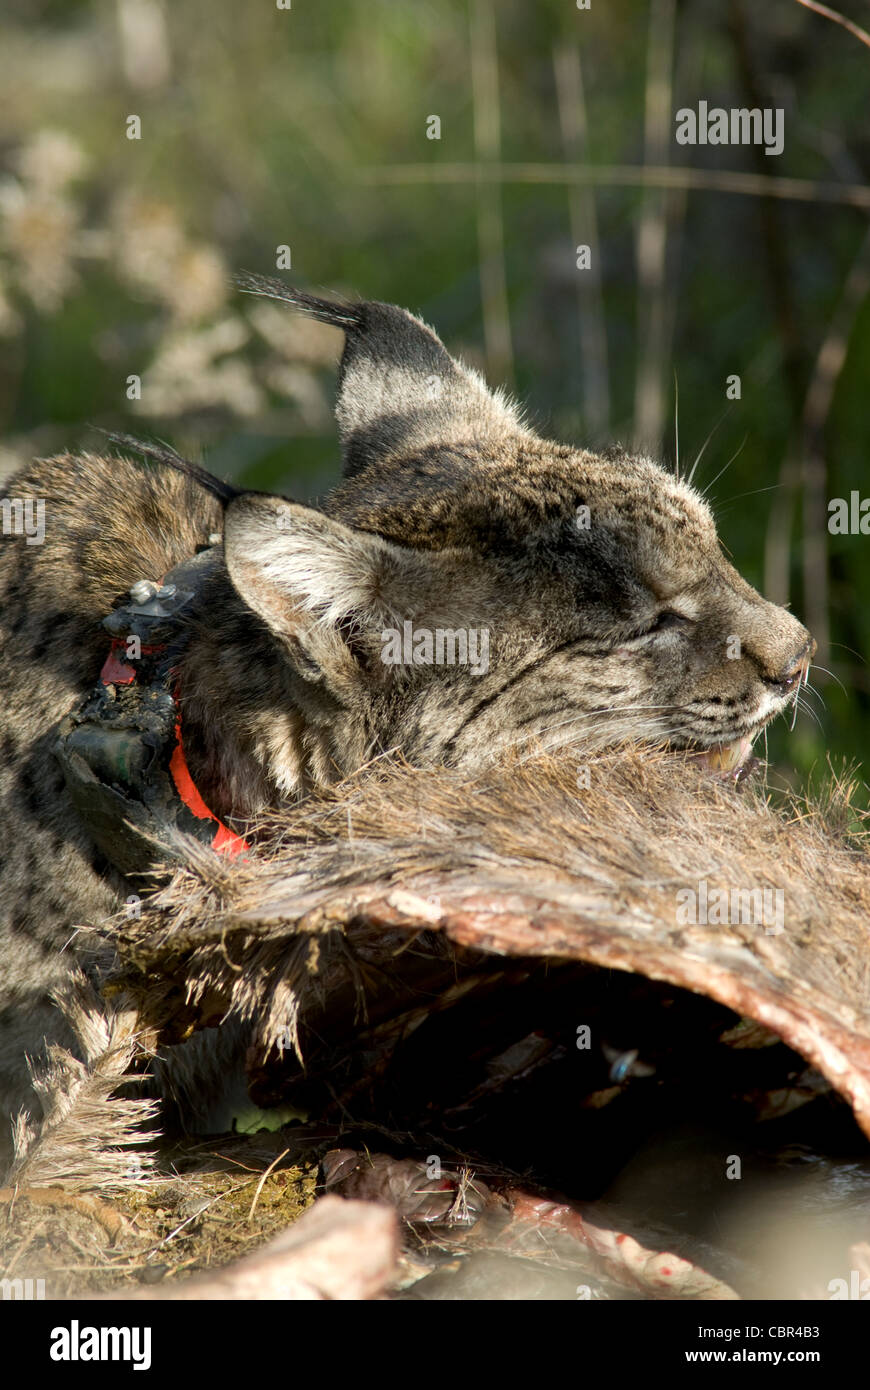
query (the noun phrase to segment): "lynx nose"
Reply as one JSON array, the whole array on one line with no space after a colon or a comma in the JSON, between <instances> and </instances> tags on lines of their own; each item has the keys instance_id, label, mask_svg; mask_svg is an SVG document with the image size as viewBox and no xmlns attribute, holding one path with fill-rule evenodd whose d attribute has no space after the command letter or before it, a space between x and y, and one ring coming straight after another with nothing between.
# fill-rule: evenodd
<instances>
[{"instance_id":1,"label":"lynx nose","mask_svg":"<svg viewBox=\"0 0 870 1390\"><path fill-rule=\"evenodd\" d=\"M771 678L770 683L778 686L785 693L792 689L804 679L808 672L812 658L818 646L813 638L809 637L803 648L775 677Z\"/></svg>"}]
</instances>

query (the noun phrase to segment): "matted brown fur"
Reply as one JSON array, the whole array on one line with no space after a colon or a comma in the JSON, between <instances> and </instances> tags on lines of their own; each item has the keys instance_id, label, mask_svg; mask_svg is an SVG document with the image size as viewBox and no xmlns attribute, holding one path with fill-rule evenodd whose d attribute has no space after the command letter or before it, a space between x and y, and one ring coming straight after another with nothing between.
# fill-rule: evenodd
<instances>
[{"instance_id":1,"label":"matted brown fur","mask_svg":"<svg viewBox=\"0 0 870 1390\"><path fill-rule=\"evenodd\" d=\"M580 763L575 755L512 760L469 781L448 770L422 772L383 763L273 822L261 854L235 866L191 843L189 869L178 871L138 923L121 923L115 938L145 1014L163 1028L212 1021L229 1008L254 1022L264 1052L305 1022L307 1012L356 977L353 957L399 973L402 941L427 933L434 953L446 946L491 957L541 957L609 966L681 985L758 1019L816 1065L854 1106L860 1122L870 1134L870 869L861 817L850 805L853 782L830 783L824 803L770 806L761 787L741 793L714 780L678 756L623 748ZM702 880L709 890L783 892L782 930L762 920L687 923L677 914L680 890L696 890Z\"/></svg>"}]
</instances>

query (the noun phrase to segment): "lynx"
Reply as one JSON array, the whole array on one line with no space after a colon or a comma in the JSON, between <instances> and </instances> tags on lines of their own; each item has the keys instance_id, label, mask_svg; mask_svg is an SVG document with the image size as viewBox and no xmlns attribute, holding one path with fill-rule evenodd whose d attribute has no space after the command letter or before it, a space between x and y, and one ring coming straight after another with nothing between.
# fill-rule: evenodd
<instances>
[{"instance_id":1,"label":"lynx","mask_svg":"<svg viewBox=\"0 0 870 1390\"><path fill-rule=\"evenodd\" d=\"M183 620L173 670L190 778L204 807L233 830L394 748L418 767L446 765L471 773L508 748L601 747L627 740L685 747L731 774L739 773L761 728L796 699L815 646L801 623L746 584L722 553L710 511L698 492L651 461L616 448L602 455L538 437L508 400L450 355L432 329L403 309L375 302L339 305L259 278L245 287L280 299L346 332L336 411L343 453L343 479L320 508L233 488L171 454L156 469L126 457L64 456L36 462L8 481L7 498L44 500L44 542L11 527L0 539L0 818L4 863L0 909L0 1109L7 1113L30 1102L26 1058L49 1041L75 1046L52 996L62 989L76 955L75 925L105 919L130 887L74 810L54 749L57 725L97 683L109 643L101 621L130 588L207 550L203 582ZM385 660L385 637L406 632L487 633L487 662L436 661L415 637L405 660Z\"/></svg>"}]
</instances>

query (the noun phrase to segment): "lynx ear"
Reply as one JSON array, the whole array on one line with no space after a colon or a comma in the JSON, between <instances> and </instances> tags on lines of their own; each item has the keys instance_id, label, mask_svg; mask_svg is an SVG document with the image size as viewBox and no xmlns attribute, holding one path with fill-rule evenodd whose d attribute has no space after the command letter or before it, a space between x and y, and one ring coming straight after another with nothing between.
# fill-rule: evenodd
<instances>
[{"instance_id":1,"label":"lynx ear","mask_svg":"<svg viewBox=\"0 0 870 1390\"><path fill-rule=\"evenodd\" d=\"M390 596L395 594L405 612L414 606L414 595L427 592L430 580L426 556L392 544L376 536L351 529L313 509L274 497L250 493L230 502L225 515L224 541L226 562L232 584L241 598L287 647L294 666L305 679L343 683L359 674L355 653L386 625L391 625L397 614Z\"/></svg>"},{"instance_id":2,"label":"lynx ear","mask_svg":"<svg viewBox=\"0 0 870 1390\"><path fill-rule=\"evenodd\" d=\"M346 335L336 413L342 440L345 476L357 473L376 460L406 456L432 445L448 446L470 440L526 432L512 404L499 392L491 392L478 374L451 357L433 330L406 310L374 301L351 305L327 302L265 277L245 276L238 282L247 291L282 300L321 320L342 328Z\"/></svg>"}]
</instances>

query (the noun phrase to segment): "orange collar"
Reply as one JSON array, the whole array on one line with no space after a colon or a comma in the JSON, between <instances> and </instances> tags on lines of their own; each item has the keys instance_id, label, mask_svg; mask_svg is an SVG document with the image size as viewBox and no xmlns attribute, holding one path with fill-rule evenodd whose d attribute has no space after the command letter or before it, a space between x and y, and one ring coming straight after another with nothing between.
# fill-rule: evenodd
<instances>
[{"instance_id":1,"label":"orange collar","mask_svg":"<svg viewBox=\"0 0 870 1390\"><path fill-rule=\"evenodd\" d=\"M181 714L177 685L172 692L176 707L175 742L169 764L169 770L180 799L197 819L209 819L215 823L216 829L210 847L219 853L235 856L250 849L247 841L227 827L206 805L194 782L188 767L183 747ZM120 649L126 650L126 641L122 638L114 638L108 655L101 671L100 680L104 685L115 684L129 685L135 682L137 674L135 667L118 655ZM142 655L152 655L164 648L158 645L148 646L142 645Z\"/></svg>"},{"instance_id":2,"label":"orange collar","mask_svg":"<svg viewBox=\"0 0 870 1390\"><path fill-rule=\"evenodd\" d=\"M176 689L176 718L175 729L176 743L170 759L169 770L181 800L198 819L211 819L217 828L210 847L218 853L234 856L250 849L247 841L228 828L205 804L192 778L186 760L183 747L181 723L181 712L178 706Z\"/></svg>"}]
</instances>

